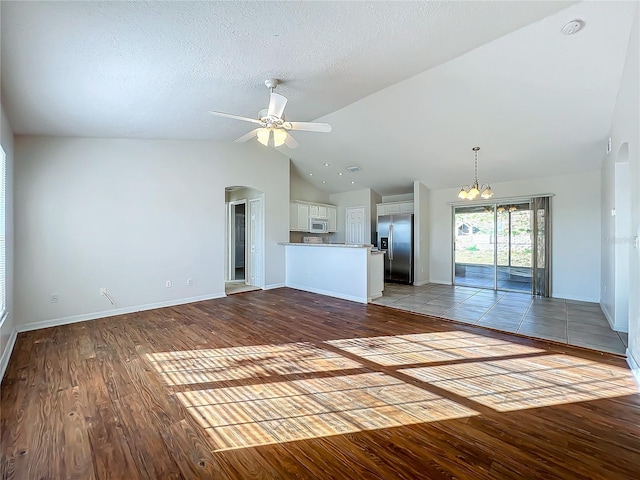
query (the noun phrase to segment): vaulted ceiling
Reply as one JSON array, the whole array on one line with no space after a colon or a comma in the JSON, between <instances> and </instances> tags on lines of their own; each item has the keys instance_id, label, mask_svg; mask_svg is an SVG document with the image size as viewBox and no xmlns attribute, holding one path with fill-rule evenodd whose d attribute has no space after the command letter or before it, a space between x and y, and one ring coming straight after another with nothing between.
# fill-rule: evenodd
<instances>
[{"instance_id":1,"label":"vaulted ceiling","mask_svg":"<svg viewBox=\"0 0 640 480\"><path fill-rule=\"evenodd\" d=\"M252 117L269 102L264 80L273 77L284 81L276 90L288 98L287 119L302 121L321 119L334 125L330 134L296 132L299 149L279 148L312 183L331 192L371 187L383 194L401 193L416 179L435 189L467 183L473 175L472 146L480 145L480 178L496 182L526 177L591 170L601 165L637 2L74 2L1 2L2 103L17 134L101 137L206 139L230 142L252 128L250 124L211 116L207 110L219 110ZM586 27L574 36L560 34L563 23L581 17ZM363 168L358 174L346 174L344 167L355 164Z\"/></svg>"}]
</instances>

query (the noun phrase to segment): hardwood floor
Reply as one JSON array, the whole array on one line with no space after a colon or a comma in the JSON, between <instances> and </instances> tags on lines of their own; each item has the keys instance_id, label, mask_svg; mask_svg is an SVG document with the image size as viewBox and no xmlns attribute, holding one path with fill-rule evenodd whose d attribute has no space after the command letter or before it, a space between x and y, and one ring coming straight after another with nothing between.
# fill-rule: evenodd
<instances>
[{"instance_id":1,"label":"hardwood floor","mask_svg":"<svg viewBox=\"0 0 640 480\"><path fill-rule=\"evenodd\" d=\"M221 299L97 320L20 334L1 388L1 479L79 478L84 479L258 478L489 479L640 479L640 393L622 357L508 335L376 305L363 305L284 288L235 295Z\"/></svg>"}]
</instances>

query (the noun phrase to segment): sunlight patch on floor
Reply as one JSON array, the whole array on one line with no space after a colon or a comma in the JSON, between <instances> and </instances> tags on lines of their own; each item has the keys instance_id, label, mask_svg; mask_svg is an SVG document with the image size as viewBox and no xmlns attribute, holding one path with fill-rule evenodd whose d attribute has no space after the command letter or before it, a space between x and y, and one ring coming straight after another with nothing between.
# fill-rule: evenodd
<instances>
[{"instance_id":1,"label":"sunlight patch on floor","mask_svg":"<svg viewBox=\"0 0 640 480\"><path fill-rule=\"evenodd\" d=\"M468 398L498 411L506 411L601 399L627 395L638 394L638 389L630 371L626 369L562 354L533 357L405 369L399 371L422 381L437 387Z\"/></svg>"},{"instance_id":2,"label":"sunlight patch on floor","mask_svg":"<svg viewBox=\"0 0 640 480\"><path fill-rule=\"evenodd\" d=\"M318 378L256 385L192 391L175 393L177 397L212 438L217 451L298 440L420 423L472 416L478 413L451 400L446 399L383 373L368 373L324 378Z\"/></svg>"},{"instance_id":3,"label":"sunlight patch on floor","mask_svg":"<svg viewBox=\"0 0 640 480\"><path fill-rule=\"evenodd\" d=\"M147 354L147 358L168 385L180 385L223 381L301 373L320 372L360 368L361 364L332 352L316 347L308 343L289 343L291 344L264 345L183 351Z\"/></svg>"},{"instance_id":4,"label":"sunlight patch on floor","mask_svg":"<svg viewBox=\"0 0 640 480\"><path fill-rule=\"evenodd\" d=\"M369 337L327 341L327 343L378 364L388 366L470 359L528 354L545 352L537 348L470 333L454 331L439 332L393 336Z\"/></svg>"}]
</instances>

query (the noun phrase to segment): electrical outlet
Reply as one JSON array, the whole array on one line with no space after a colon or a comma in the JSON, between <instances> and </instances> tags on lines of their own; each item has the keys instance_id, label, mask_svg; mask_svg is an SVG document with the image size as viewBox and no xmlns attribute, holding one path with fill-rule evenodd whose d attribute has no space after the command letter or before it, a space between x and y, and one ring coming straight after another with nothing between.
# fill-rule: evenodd
<instances>
[{"instance_id":1,"label":"electrical outlet","mask_svg":"<svg viewBox=\"0 0 640 480\"><path fill-rule=\"evenodd\" d=\"M166 283L166 288L171 288L172 286L172 282L171 280L167 280Z\"/></svg>"},{"instance_id":2,"label":"electrical outlet","mask_svg":"<svg viewBox=\"0 0 640 480\"><path fill-rule=\"evenodd\" d=\"M192 286L193 284L193 279L189 278L186 283L187 283L187 286Z\"/></svg>"},{"instance_id":3,"label":"electrical outlet","mask_svg":"<svg viewBox=\"0 0 640 480\"><path fill-rule=\"evenodd\" d=\"M105 296L107 293L107 288L105 287L101 287L100 290L100 296Z\"/></svg>"},{"instance_id":4,"label":"electrical outlet","mask_svg":"<svg viewBox=\"0 0 640 480\"><path fill-rule=\"evenodd\" d=\"M55 304L59 303L59 294L55 293L51 295L51 303Z\"/></svg>"}]
</instances>

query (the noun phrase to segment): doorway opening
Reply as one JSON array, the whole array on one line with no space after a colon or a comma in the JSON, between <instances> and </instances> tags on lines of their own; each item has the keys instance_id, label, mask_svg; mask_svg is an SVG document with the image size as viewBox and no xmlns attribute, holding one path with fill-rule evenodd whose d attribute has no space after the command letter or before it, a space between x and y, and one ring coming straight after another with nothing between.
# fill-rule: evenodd
<instances>
[{"instance_id":1,"label":"doorway opening","mask_svg":"<svg viewBox=\"0 0 640 480\"><path fill-rule=\"evenodd\" d=\"M264 230L263 193L253 188L241 186L234 186L225 188L226 220L225 251L225 294L232 294L261 289L264 285L263 273L264 269Z\"/></svg>"}]
</instances>

